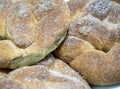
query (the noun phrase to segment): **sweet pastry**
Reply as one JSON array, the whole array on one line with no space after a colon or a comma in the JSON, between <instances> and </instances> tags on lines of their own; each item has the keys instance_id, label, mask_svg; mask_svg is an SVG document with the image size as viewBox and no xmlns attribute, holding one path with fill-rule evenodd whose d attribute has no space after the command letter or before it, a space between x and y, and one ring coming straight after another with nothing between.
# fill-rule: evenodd
<instances>
[{"instance_id":1,"label":"sweet pastry","mask_svg":"<svg viewBox=\"0 0 120 89\"><path fill-rule=\"evenodd\" d=\"M0 79L0 88L3 89L91 89L87 82L76 72L65 63L60 60L55 58L51 55L49 55L49 56L39 63L35 64L37 65L30 66L19 68L8 73L7 77L5 78Z\"/></svg>"},{"instance_id":2,"label":"sweet pastry","mask_svg":"<svg viewBox=\"0 0 120 89\"><path fill-rule=\"evenodd\" d=\"M75 15L71 14L72 18L74 17L74 21L73 19L70 20L72 20L69 27L68 36L66 39L56 51L54 52L56 56L57 57L70 64L70 66L81 74L90 84L97 85L108 85L120 83L120 65L120 38L120 12L120 4L116 1L118 0L113 1L109 0L91 0L86 3L85 2L85 7L83 4L83 8L79 11L79 15L77 15L77 18ZM71 0L67 3L71 2L75 2L72 0ZM78 0L82 2L84 1Z\"/></svg>"},{"instance_id":3,"label":"sweet pastry","mask_svg":"<svg viewBox=\"0 0 120 89\"><path fill-rule=\"evenodd\" d=\"M36 63L42 59L51 52L56 49L61 42L62 42L66 35L68 25L69 21L69 9L66 3L65 3L61 0L0 0L0 39L1 37L0 44L0 68L10 68L14 69L20 67L33 64Z\"/></svg>"}]
</instances>

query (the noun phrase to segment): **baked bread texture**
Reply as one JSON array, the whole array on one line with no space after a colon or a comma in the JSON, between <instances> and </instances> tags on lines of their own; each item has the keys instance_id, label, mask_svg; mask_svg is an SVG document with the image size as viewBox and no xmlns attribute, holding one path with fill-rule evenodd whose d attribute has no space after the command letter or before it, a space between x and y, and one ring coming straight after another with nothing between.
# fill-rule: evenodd
<instances>
[{"instance_id":1,"label":"baked bread texture","mask_svg":"<svg viewBox=\"0 0 120 89\"><path fill-rule=\"evenodd\" d=\"M4 78L8 75L7 74L0 70L0 78Z\"/></svg>"},{"instance_id":2,"label":"baked bread texture","mask_svg":"<svg viewBox=\"0 0 120 89\"><path fill-rule=\"evenodd\" d=\"M120 35L120 5L118 1L116 0L110 1L112 0L70 0L68 3L69 7L74 8L76 1L82 3L86 1L88 2L84 4L81 4L84 6L78 7L73 11L70 9L71 13L71 22L69 28L68 35L64 42L61 45L54 53L55 53L56 57L60 58L64 61L70 64L70 66L81 74L90 84L97 85L108 85L120 83ZM73 15L75 14L71 12L77 12L79 14Z\"/></svg>"},{"instance_id":3,"label":"baked bread texture","mask_svg":"<svg viewBox=\"0 0 120 89\"><path fill-rule=\"evenodd\" d=\"M56 48L57 48L60 43L62 42L66 35L68 25L69 21L69 13L70 15L69 9L66 3L61 0L0 0L0 47L0 68L10 68L14 69L20 67L33 64L36 63L42 59Z\"/></svg>"},{"instance_id":4,"label":"baked bread texture","mask_svg":"<svg viewBox=\"0 0 120 89\"><path fill-rule=\"evenodd\" d=\"M65 63L60 60L55 58L51 55L49 55L42 61L36 65L30 66L19 68L8 73L6 78L4 78L0 79L0 88L3 89L91 89L86 81L76 72Z\"/></svg>"}]
</instances>

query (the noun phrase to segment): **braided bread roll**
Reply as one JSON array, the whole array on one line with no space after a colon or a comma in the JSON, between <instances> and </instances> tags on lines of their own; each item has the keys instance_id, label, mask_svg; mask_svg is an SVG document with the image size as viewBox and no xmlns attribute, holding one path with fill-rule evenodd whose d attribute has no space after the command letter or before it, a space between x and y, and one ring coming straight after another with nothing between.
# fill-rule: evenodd
<instances>
[{"instance_id":1,"label":"braided bread roll","mask_svg":"<svg viewBox=\"0 0 120 89\"><path fill-rule=\"evenodd\" d=\"M66 35L68 25L69 21L69 9L67 5L61 0L0 0L0 39L1 37L0 44L0 68L10 68L14 69L22 66L34 64L42 59L56 48L57 48L60 43L62 42Z\"/></svg>"},{"instance_id":2,"label":"braided bread roll","mask_svg":"<svg viewBox=\"0 0 120 89\"><path fill-rule=\"evenodd\" d=\"M70 0L68 3L71 13L71 22L69 28L68 35L66 39L61 45L55 52L56 57L60 58L64 61L70 64L70 66L81 74L90 84L97 85L109 85L113 84L120 83L120 35L120 5L117 0L113 1L109 0ZM77 5L81 3L81 6Z\"/></svg>"},{"instance_id":3,"label":"braided bread roll","mask_svg":"<svg viewBox=\"0 0 120 89\"><path fill-rule=\"evenodd\" d=\"M45 60L41 62L36 65L32 66L30 66L19 68L10 72L7 76L8 77L0 79L0 88L2 89L6 88L4 89L91 89L86 81L77 73L65 63L58 59L56 59L51 55L50 55L46 57L48 58L43 59ZM17 88L14 88L15 86ZM13 88L11 88L12 86Z\"/></svg>"}]
</instances>

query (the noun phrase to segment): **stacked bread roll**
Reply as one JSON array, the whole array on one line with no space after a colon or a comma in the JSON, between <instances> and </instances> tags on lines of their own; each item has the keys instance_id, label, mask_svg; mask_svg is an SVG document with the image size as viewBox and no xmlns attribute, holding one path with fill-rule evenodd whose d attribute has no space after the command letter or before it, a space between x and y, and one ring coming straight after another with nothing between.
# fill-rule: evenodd
<instances>
[{"instance_id":1,"label":"stacked bread roll","mask_svg":"<svg viewBox=\"0 0 120 89\"><path fill-rule=\"evenodd\" d=\"M48 57L44 59L45 60L33 66L29 66L20 68L12 71L7 74L0 73L0 89L91 89L86 81L76 72L65 63L60 60L55 58L51 55L48 56Z\"/></svg>"},{"instance_id":2,"label":"stacked bread roll","mask_svg":"<svg viewBox=\"0 0 120 89\"><path fill-rule=\"evenodd\" d=\"M1 37L0 44L0 50L2 50L4 51L0 51L0 68L9 68L16 69L16 68L24 66L29 65L36 63L42 59L47 55L57 48L60 43L62 42L66 35L69 21L69 17L70 13L69 14L69 9L66 3L61 0L0 0L0 39Z\"/></svg>"},{"instance_id":3,"label":"stacked bread roll","mask_svg":"<svg viewBox=\"0 0 120 89\"><path fill-rule=\"evenodd\" d=\"M120 7L119 0L112 1L110 0L70 0L68 3L69 6L71 11L71 22L68 31L68 35L66 39L61 45L55 52L56 56L66 62L70 64L70 66L81 74L90 84L97 85L109 85L113 84L120 83L120 55Z\"/></svg>"}]
</instances>

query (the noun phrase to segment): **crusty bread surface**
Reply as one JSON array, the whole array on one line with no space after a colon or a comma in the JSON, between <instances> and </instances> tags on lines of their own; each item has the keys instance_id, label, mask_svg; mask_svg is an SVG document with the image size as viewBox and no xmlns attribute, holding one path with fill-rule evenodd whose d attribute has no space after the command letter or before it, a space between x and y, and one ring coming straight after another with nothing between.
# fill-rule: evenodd
<instances>
[{"instance_id":1,"label":"crusty bread surface","mask_svg":"<svg viewBox=\"0 0 120 89\"><path fill-rule=\"evenodd\" d=\"M0 88L3 89L91 89L87 82L76 72L65 63L59 59L54 58L51 54L44 59L44 60L39 63L35 64L37 65L30 66L19 68L10 72L7 75L6 73L6 77L1 77L0 81ZM1 76L1 73L0 75Z\"/></svg>"},{"instance_id":2,"label":"crusty bread surface","mask_svg":"<svg viewBox=\"0 0 120 89\"><path fill-rule=\"evenodd\" d=\"M39 61L58 47L58 45L62 42L66 35L69 21L69 13L70 15L69 9L66 3L61 0L0 0L0 40L1 38L0 43L0 68L10 68L14 69L20 67L37 63Z\"/></svg>"},{"instance_id":3,"label":"crusty bread surface","mask_svg":"<svg viewBox=\"0 0 120 89\"><path fill-rule=\"evenodd\" d=\"M81 74L90 84L97 85L108 85L120 83L120 55L120 28L120 17L119 19L120 11L120 5L118 1L116 0L110 1L112 0L91 0L84 4L82 4L84 8L78 7L78 9L74 9L75 10L74 12L78 11L79 8L81 10L77 13L79 14L74 13L78 16L75 16L72 10L70 8L71 14L71 22L69 26L68 33L68 35L64 42L61 45L54 53L55 53L56 57L60 58L64 61L70 64L70 66ZM73 5L77 2L73 0L70 0L68 3L69 7L72 8L73 8L72 3L73 2L74 2ZM78 2L82 3L87 0L78 0Z\"/></svg>"}]
</instances>

